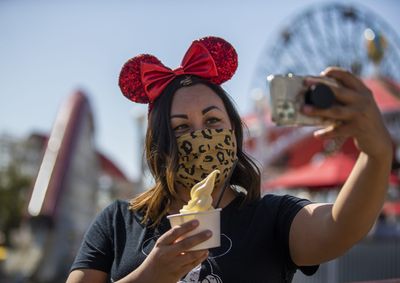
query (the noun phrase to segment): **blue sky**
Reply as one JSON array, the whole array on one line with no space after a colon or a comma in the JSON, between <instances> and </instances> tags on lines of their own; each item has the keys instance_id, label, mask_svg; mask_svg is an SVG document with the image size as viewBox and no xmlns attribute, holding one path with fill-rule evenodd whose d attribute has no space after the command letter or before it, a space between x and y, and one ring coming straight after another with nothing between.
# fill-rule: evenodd
<instances>
[{"instance_id":1,"label":"blue sky","mask_svg":"<svg viewBox=\"0 0 400 283\"><path fill-rule=\"evenodd\" d=\"M225 88L236 101L241 114L249 113L252 109L250 96L252 79L262 51L282 27L290 23L292 18L313 5L325 5L333 1L301 0L268 1L264 0L244 1L237 0L203 1L174 0L162 1L121 1L89 0L85 1L15 0L1 0L0 6L0 132L20 137L28 136L32 131L46 132L50 131L60 105L77 89L82 89L88 94L95 117L95 140L97 147L115 161L127 175L133 178L138 176L138 159L142 153L138 147L134 119L136 113L146 113L148 107L131 103L121 95L117 84L120 68L126 60L140 53L149 53L158 57L163 63L172 68L177 67L192 40L208 35L221 36L233 44L239 54L239 67L233 79L225 84ZM395 29L400 26L400 2L395 0L358 1L349 2L359 4L378 15ZM345 3L350 1L335 1Z\"/></svg>"}]
</instances>

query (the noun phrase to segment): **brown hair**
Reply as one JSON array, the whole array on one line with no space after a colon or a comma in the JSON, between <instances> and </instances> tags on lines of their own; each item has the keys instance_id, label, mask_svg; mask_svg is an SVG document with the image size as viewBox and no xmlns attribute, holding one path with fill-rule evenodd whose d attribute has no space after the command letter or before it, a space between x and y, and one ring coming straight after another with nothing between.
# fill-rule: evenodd
<instances>
[{"instance_id":1,"label":"brown hair","mask_svg":"<svg viewBox=\"0 0 400 283\"><path fill-rule=\"evenodd\" d=\"M149 114L149 118L145 144L146 148L146 157L149 169L155 180L155 185L149 190L132 199L130 203L130 208L134 210L141 211L144 215L143 222L152 225L158 225L169 209L171 199L177 197L177 193L174 186L175 174L178 167L178 153L175 135L170 125L170 111L174 94L181 86L182 77L179 77L172 82L168 86L154 103L152 110ZM244 125L234 105L229 96L221 87L210 82L197 77L191 77L192 81L190 85L199 84L204 84L213 90L222 100L229 116L233 127L237 142L237 153L238 161L229 184L241 186L247 190L247 194L244 200L244 204L260 198L260 171L256 165L247 154L243 152L243 131Z\"/></svg>"}]
</instances>

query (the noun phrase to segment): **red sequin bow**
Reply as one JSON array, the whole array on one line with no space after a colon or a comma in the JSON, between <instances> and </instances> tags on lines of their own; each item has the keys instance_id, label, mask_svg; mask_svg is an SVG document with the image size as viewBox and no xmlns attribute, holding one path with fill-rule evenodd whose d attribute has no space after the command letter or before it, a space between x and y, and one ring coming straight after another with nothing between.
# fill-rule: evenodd
<instances>
[{"instance_id":1,"label":"red sequin bow","mask_svg":"<svg viewBox=\"0 0 400 283\"><path fill-rule=\"evenodd\" d=\"M119 85L123 94L129 99L135 102L152 104L174 78L181 75L195 75L206 79L218 85L230 79L236 70L238 65L236 52L230 43L221 38L209 36L194 41L186 53L182 61L181 66L173 70L163 65L155 56L147 54L141 54L127 61L122 68L119 79Z\"/></svg>"},{"instance_id":2,"label":"red sequin bow","mask_svg":"<svg viewBox=\"0 0 400 283\"><path fill-rule=\"evenodd\" d=\"M213 60L207 49L201 44L195 41L190 47L182 60L181 67L171 70L168 68L161 65L150 63L142 62L141 67L141 79L145 90L151 102L155 100L174 78L181 75L196 75L200 77L208 79L218 75L217 69Z\"/></svg>"}]
</instances>

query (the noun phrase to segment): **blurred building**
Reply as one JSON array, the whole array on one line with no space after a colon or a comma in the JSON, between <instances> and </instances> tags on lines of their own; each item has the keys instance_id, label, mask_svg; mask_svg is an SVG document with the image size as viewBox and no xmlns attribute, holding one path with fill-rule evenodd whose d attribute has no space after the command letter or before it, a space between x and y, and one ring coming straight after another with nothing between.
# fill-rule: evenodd
<instances>
[{"instance_id":1,"label":"blurred building","mask_svg":"<svg viewBox=\"0 0 400 283\"><path fill-rule=\"evenodd\" d=\"M65 282L70 267L84 234L97 212L117 198L128 199L141 190L136 184L129 180L113 161L97 150L94 144L94 124L92 112L88 98L83 92L77 91L63 104L57 116L50 136L34 133L25 140L14 140L8 137L3 137L0 141L0 150L5 153L0 161L0 167L5 168L11 162L18 164L22 174L31 176L33 181L31 193L27 201L27 212L21 229L15 233L14 242L14 249L10 250L9 254L5 263L5 270L10 282Z\"/></svg>"}]
</instances>

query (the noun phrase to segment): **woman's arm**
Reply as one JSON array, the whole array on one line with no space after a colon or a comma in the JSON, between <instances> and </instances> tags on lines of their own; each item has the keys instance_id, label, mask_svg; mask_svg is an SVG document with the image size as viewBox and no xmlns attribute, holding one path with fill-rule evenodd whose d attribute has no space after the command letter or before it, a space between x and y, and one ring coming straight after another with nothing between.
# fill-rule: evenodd
<instances>
[{"instance_id":1,"label":"woman's arm","mask_svg":"<svg viewBox=\"0 0 400 283\"><path fill-rule=\"evenodd\" d=\"M323 117L341 122L338 126L325 129L316 133L316 135L325 138L343 138L352 137L361 153L349 177L342 188L334 204L312 204L305 207L295 216L291 227L289 241L291 255L294 262L298 265L311 265L330 260L342 254L367 234L379 214L385 198L392 161L392 143L388 132L384 125L380 112L374 101L372 94L360 80L348 72L335 68L331 68L326 71L326 76L333 77L341 83L341 87L333 88L336 98L343 104L326 110L304 109L307 114Z\"/></svg>"},{"instance_id":2,"label":"woman's arm","mask_svg":"<svg viewBox=\"0 0 400 283\"><path fill-rule=\"evenodd\" d=\"M172 228L161 236L157 241L154 247L146 259L140 266L125 277L114 283L146 283L150 282L155 283L174 283L196 266L206 259L208 255L208 250L188 251L189 249L211 237L211 231L206 230L178 241L180 237L194 229L200 224L197 220L194 220ZM107 274L101 271L90 269L78 269L71 272L66 283L104 283L107 279Z\"/></svg>"},{"instance_id":3,"label":"woman's arm","mask_svg":"<svg viewBox=\"0 0 400 283\"><path fill-rule=\"evenodd\" d=\"M66 283L83 283L87 282L100 283L105 283L107 279L107 274L104 272L98 270L88 269L82 269L80 270L75 270L70 273Z\"/></svg>"}]
</instances>

